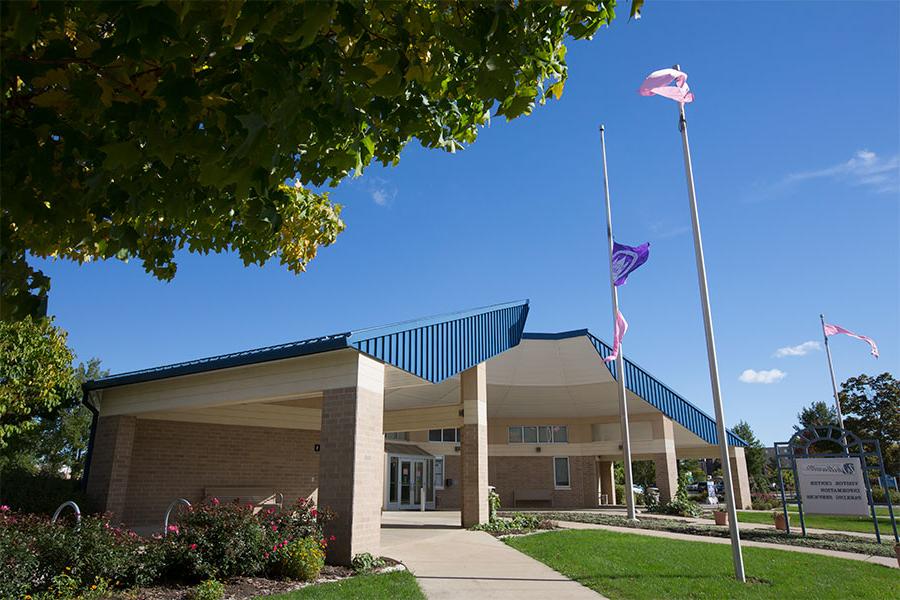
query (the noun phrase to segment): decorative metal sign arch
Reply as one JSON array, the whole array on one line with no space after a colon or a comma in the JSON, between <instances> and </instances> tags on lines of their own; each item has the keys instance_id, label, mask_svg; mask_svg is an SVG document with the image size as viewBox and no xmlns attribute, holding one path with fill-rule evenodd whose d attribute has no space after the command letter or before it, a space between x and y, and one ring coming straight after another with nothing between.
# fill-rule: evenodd
<instances>
[{"instance_id":1,"label":"decorative metal sign arch","mask_svg":"<svg viewBox=\"0 0 900 600\"><path fill-rule=\"evenodd\" d=\"M790 470L794 480L795 494L803 536L806 536L803 501L798 489L798 476L796 458L810 458L810 449L819 444L826 443L840 448L840 452L814 452L813 456L819 458L853 457L860 459L868 502L877 541L881 543L881 537L875 504L873 499L871 477L873 471L876 476L879 486L884 490L895 541L900 542L889 490L886 485L887 478L884 470L882 453L878 440L860 438L852 431L835 426L809 427L795 432L788 442L778 442L774 444L776 464L787 533L791 533L788 513L783 471Z\"/></svg>"}]
</instances>

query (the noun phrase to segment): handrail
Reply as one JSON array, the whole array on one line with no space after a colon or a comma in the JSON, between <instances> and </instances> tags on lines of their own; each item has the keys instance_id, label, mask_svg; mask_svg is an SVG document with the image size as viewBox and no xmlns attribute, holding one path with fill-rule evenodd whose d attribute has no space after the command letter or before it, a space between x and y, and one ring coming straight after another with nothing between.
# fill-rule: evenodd
<instances>
[{"instance_id":1,"label":"handrail","mask_svg":"<svg viewBox=\"0 0 900 600\"><path fill-rule=\"evenodd\" d=\"M75 502L70 500L65 502L58 507L54 513L51 519L51 523L55 523L63 509L67 507L71 507L74 511L76 516L76 525L79 525L81 520L81 512L79 507Z\"/></svg>"},{"instance_id":2,"label":"handrail","mask_svg":"<svg viewBox=\"0 0 900 600\"><path fill-rule=\"evenodd\" d=\"M191 507L191 503L187 500L183 498L177 498L170 503L164 517L164 522L163 537L167 536L169 528L169 520L171 513L178 504L185 504L189 508Z\"/></svg>"}]
</instances>

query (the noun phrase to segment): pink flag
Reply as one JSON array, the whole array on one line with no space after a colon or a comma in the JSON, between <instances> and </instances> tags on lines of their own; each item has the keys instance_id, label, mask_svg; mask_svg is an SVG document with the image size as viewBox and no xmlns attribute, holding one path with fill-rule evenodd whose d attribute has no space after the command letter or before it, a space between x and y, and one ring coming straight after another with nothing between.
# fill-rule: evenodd
<instances>
[{"instance_id":1,"label":"pink flag","mask_svg":"<svg viewBox=\"0 0 900 600\"><path fill-rule=\"evenodd\" d=\"M871 346L871 354L878 359L879 353L875 341L868 337L854 333L839 326L830 324L824 324L824 332L826 336L831 336L839 334L844 334L866 342Z\"/></svg>"},{"instance_id":2,"label":"pink flag","mask_svg":"<svg viewBox=\"0 0 900 600\"><path fill-rule=\"evenodd\" d=\"M688 77L686 73L672 68L667 68L656 71L650 74L645 80L639 88L638 93L643 96L659 95L682 103L689 103L694 100L694 96L686 82Z\"/></svg>"},{"instance_id":3,"label":"pink flag","mask_svg":"<svg viewBox=\"0 0 900 600\"><path fill-rule=\"evenodd\" d=\"M621 349L621 343L626 331L627 331L628 325L624 317L620 311L618 311L615 325L614 338L614 342L612 352L608 357L604 358L604 362L611 362L616 360Z\"/></svg>"}]
</instances>

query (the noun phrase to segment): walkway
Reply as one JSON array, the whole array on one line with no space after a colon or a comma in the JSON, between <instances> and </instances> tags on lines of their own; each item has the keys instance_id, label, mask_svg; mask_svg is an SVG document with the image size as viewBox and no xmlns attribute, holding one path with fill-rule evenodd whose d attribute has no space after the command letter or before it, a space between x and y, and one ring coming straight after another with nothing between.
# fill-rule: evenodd
<instances>
[{"instance_id":1,"label":"walkway","mask_svg":"<svg viewBox=\"0 0 900 600\"><path fill-rule=\"evenodd\" d=\"M599 529L623 533L680 540L702 542L727 545L731 543L730 539L663 531L564 521L554 521L558 526L568 529ZM898 569L897 559L888 557L867 555L856 553L815 548L741 540L742 547L751 547L764 548L820 555L879 564Z\"/></svg>"},{"instance_id":2,"label":"walkway","mask_svg":"<svg viewBox=\"0 0 900 600\"><path fill-rule=\"evenodd\" d=\"M488 598L492 600L566 599L577 600L600 600L602 596L556 572L547 566L513 549L486 533L469 531L459 528L460 514L457 510L430 512L382 512L381 551L383 555L402 561L413 573L426 596L431 600L469 598Z\"/></svg>"}]
</instances>

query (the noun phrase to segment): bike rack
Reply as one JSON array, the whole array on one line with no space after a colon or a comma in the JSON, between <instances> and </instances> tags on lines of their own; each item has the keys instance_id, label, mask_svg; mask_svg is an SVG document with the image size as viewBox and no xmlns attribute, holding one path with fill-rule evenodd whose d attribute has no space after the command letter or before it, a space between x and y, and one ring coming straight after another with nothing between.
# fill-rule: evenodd
<instances>
[{"instance_id":1,"label":"bike rack","mask_svg":"<svg viewBox=\"0 0 900 600\"><path fill-rule=\"evenodd\" d=\"M52 524L56 522L59 516L63 510L67 507L71 507L75 513L76 517L76 525L79 525L81 520L81 513L80 509L77 504L73 501L66 501L57 508L53 515L51 519Z\"/></svg>"},{"instance_id":2,"label":"bike rack","mask_svg":"<svg viewBox=\"0 0 900 600\"><path fill-rule=\"evenodd\" d=\"M168 533L169 521L170 516L175 507L179 504L183 504L190 508L192 504L187 500L183 498L179 498L172 501L169 506L165 514L164 521L164 525L163 536L167 536Z\"/></svg>"}]
</instances>

